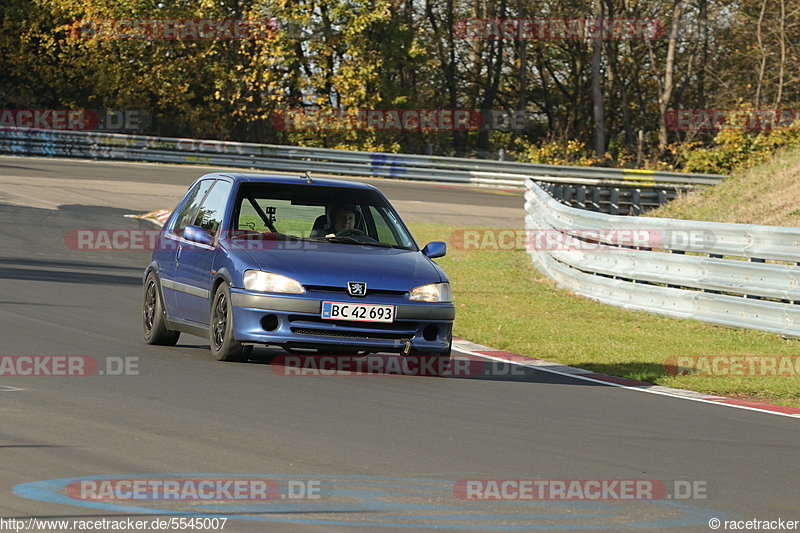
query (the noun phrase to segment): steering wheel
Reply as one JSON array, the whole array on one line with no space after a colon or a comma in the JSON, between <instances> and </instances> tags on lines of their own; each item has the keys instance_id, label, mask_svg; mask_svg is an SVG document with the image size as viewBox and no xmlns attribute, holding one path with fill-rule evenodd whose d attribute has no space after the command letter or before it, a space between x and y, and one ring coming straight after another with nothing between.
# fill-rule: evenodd
<instances>
[{"instance_id":1,"label":"steering wheel","mask_svg":"<svg viewBox=\"0 0 800 533\"><path fill-rule=\"evenodd\" d=\"M361 230L354 228L350 228L339 231L340 232L336 233L336 237L348 237L361 242L370 243L377 243L378 241L369 236Z\"/></svg>"},{"instance_id":2,"label":"steering wheel","mask_svg":"<svg viewBox=\"0 0 800 533\"><path fill-rule=\"evenodd\" d=\"M348 229L344 229L336 233L336 237L346 237L361 236L365 236L364 232L358 229L354 228L350 228Z\"/></svg>"}]
</instances>

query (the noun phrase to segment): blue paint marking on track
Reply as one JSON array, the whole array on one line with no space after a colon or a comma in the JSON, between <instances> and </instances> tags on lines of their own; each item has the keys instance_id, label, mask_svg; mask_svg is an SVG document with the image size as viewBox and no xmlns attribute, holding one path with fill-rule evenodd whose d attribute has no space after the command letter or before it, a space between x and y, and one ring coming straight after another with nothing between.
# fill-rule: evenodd
<instances>
[{"instance_id":1,"label":"blue paint marking on track","mask_svg":"<svg viewBox=\"0 0 800 533\"><path fill-rule=\"evenodd\" d=\"M696 506L687 501L665 500L630 501L464 501L453 497L454 480L380 476L347 476L325 475L302 476L281 474L161 473L129 476L107 475L63 478L24 483L14 486L13 494L27 499L105 511L208 518L225 517L229 519L294 524L474 530L574 530L585 529L602 530L671 528L707 524L709 518L734 519L729 513ZM272 504L262 501L250 503L203 504L191 499L191 509L169 508L162 507L164 500L132 500L130 505L117 502L75 499L66 494L66 487L72 482L87 480L149 479L163 480L184 478L219 479L260 478L277 482L302 479L325 481L321 486L320 499L289 503L277 497ZM646 506L656 506L655 513L668 516L656 519L634 516ZM336 517L307 518L302 515L322 515L336 512ZM348 512L354 515L350 520L341 517ZM186 504L187 500L170 503ZM293 513L301 516L285 516Z\"/></svg>"}]
</instances>

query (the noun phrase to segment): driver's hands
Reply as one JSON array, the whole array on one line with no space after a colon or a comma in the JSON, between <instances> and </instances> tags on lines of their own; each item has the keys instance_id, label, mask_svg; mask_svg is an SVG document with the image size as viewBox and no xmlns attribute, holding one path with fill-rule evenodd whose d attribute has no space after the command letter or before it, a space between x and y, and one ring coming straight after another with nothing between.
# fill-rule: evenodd
<instances>
[{"instance_id":1,"label":"driver's hands","mask_svg":"<svg viewBox=\"0 0 800 533\"><path fill-rule=\"evenodd\" d=\"M336 237L342 237L363 236L367 236L364 232L358 229L354 228L350 228L339 231L341 232L336 233Z\"/></svg>"},{"instance_id":2,"label":"driver's hands","mask_svg":"<svg viewBox=\"0 0 800 533\"><path fill-rule=\"evenodd\" d=\"M346 238L350 238L357 241L365 243L377 243L378 241L371 237L367 235L364 231L354 228L348 228L336 233L336 237Z\"/></svg>"}]
</instances>

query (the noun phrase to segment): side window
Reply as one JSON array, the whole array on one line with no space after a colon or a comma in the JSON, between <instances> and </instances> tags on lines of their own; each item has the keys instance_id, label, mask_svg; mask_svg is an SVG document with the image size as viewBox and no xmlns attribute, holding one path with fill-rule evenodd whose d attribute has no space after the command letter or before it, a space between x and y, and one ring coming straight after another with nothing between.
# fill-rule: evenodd
<instances>
[{"instance_id":1,"label":"side window","mask_svg":"<svg viewBox=\"0 0 800 533\"><path fill-rule=\"evenodd\" d=\"M229 182L218 180L206 197L201 206L193 222L193 225L199 226L206 230L210 235L214 236L221 224L232 186Z\"/></svg>"},{"instance_id":2,"label":"side window","mask_svg":"<svg viewBox=\"0 0 800 533\"><path fill-rule=\"evenodd\" d=\"M191 223L198 207L210 189L215 180L210 179L204 180L197 184L189 194L186 201L178 214L172 233L182 236L184 228Z\"/></svg>"}]
</instances>

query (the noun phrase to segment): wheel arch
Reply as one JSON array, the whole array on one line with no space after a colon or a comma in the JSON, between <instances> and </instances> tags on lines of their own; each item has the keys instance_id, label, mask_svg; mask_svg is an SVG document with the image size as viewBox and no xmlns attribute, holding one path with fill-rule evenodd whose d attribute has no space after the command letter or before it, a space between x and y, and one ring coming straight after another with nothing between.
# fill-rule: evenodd
<instances>
[{"instance_id":1,"label":"wheel arch","mask_svg":"<svg viewBox=\"0 0 800 533\"><path fill-rule=\"evenodd\" d=\"M143 274L142 280L143 284L149 274L153 272L157 279L158 279L159 266L157 261L152 261L146 268Z\"/></svg>"},{"instance_id":2,"label":"wheel arch","mask_svg":"<svg viewBox=\"0 0 800 533\"><path fill-rule=\"evenodd\" d=\"M230 273L227 268L220 268L216 273L211 286L210 299L209 303L212 308L214 304L213 299L220 285L225 284L229 287L233 287L233 282L232 277Z\"/></svg>"}]
</instances>

